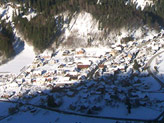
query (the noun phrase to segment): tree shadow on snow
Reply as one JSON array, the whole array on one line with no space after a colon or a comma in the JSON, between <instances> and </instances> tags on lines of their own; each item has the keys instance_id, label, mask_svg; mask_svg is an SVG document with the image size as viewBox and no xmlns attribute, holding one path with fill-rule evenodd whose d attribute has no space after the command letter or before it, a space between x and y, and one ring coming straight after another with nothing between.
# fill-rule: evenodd
<instances>
[{"instance_id":1,"label":"tree shadow on snow","mask_svg":"<svg viewBox=\"0 0 164 123\"><path fill-rule=\"evenodd\" d=\"M84 77L79 80L73 84L54 84L56 77L55 75L52 80L46 79L45 83L50 83L45 85L45 89L40 90L41 86L36 84L37 81L30 82L26 82L26 79L22 80L22 84L20 82L16 82L18 86L22 87L22 92L17 93L13 91L13 93L7 93L2 95L1 98L5 98L12 101L21 102L23 104L32 104L35 108L35 105L49 110L52 109L60 113L73 114L85 114L83 116L88 116L92 115L101 118L120 120L125 120L125 121L129 120L134 121L157 121L162 115L163 117L164 105L161 104L164 100L164 97L162 97L163 90L160 89L160 84L150 76L148 74L135 72L128 72L124 73L120 71L117 71L113 74L107 73L101 75L102 71L97 71L93 76L93 78L89 80ZM144 116L136 118L133 113L137 108L143 111L140 112L147 112L152 110L152 113L158 112L156 116L152 117L151 112L145 116L144 120L143 117ZM106 108L112 109L116 109L117 115L115 116L112 115L107 111L105 115L99 115L100 112L104 112ZM16 106L8 109L9 113L13 113L17 111L22 106ZM122 112L121 110L125 110L124 112L126 112L124 116L119 116L118 112ZM34 108L27 108L27 111L30 111L31 113L35 112ZM25 86L23 89L22 85L26 86L30 85L28 89L25 92ZM125 108L121 108L122 104ZM76 79L73 76L72 79ZM147 115L151 114L151 116Z\"/></svg>"},{"instance_id":2,"label":"tree shadow on snow","mask_svg":"<svg viewBox=\"0 0 164 123\"><path fill-rule=\"evenodd\" d=\"M13 46L15 51L15 55L17 55L23 51L24 49L25 43L22 41L16 40L18 41L14 42Z\"/></svg>"}]
</instances>

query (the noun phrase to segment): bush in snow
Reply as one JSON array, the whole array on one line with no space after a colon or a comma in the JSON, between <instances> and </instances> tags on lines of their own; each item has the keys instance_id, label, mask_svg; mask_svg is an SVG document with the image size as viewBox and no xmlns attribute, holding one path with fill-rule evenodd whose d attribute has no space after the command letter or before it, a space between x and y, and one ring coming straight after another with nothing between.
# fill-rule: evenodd
<instances>
[{"instance_id":1,"label":"bush in snow","mask_svg":"<svg viewBox=\"0 0 164 123\"><path fill-rule=\"evenodd\" d=\"M62 100L61 99L57 99L57 97L55 100L53 96L47 96L47 105L50 107L57 107L61 106L62 102Z\"/></svg>"},{"instance_id":2,"label":"bush in snow","mask_svg":"<svg viewBox=\"0 0 164 123\"><path fill-rule=\"evenodd\" d=\"M52 96L48 96L47 99L47 105L50 107L54 107L54 97Z\"/></svg>"},{"instance_id":3,"label":"bush in snow","mask_svg":"<svg viewBox=\"0 0 164 123\"><path fill-rule=\"evenodd\" d=\"M13 114L17 112L18 110L18 108L16 107L10 107L8 110L9 115L10 114Z\"/></svg>"},{"instance_id":4,"label":"bush in snow","mask_svg":"<svg viewBox=\"0 0 164 123\"><path fill-rule=\"evenodd\" d=\"M69 107L69 109L74 110L76 109L76 106L74 104L70 104Z\"/></svg>"},{"instance_id":5,"label":"bush in snow","mask_svg":"<svg viewBox=\"0 0 164 123\"><path fill-rule=\"evenodd\" d=\"M137 60L134 60L134 64L133 67L134 69L139 71L139 69L141 66L142 65L138 64Z\"/></svg>"},{"instance_id":6,"label":"bush in snow","mask_svg":"<svg viewBox=\"0 0 164 123\"><path fill-rule=\"evenodd\" d=\"M131 37L126 37L121 39L121 43L128 43L129 41L133 41L133 38Z\"/></svg>"}]
</instances>

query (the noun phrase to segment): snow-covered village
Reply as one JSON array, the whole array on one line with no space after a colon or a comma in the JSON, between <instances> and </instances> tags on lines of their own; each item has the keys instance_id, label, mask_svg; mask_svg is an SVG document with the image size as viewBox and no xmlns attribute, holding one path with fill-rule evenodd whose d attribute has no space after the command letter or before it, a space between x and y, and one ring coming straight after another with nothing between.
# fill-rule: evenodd
<instances>
[{"instance_id":1,"label":"snow-covered village","mask_svg":"<svg viewBox=\"0 0 164 123\"><path fill-rule=\"evenodd\" d=\"M4 123L8 122L10 123L21 122L25 123L29 122L50 123L55 122L64 123L68 122L83 123L88 123L92 122L97 123L101 122L108 123L122 123L126 122L130 123L137 122L164 122L164 38L164 30L162 29L158 32L145 26L144 27L144 32L142 28L131 31L123 30L119 32L120 34L115 37L111 34L114 38L108 47L106 43L97 43L97 38L94 45L95 46L66 47L64 41L61 46L44 50L42 53L35 52L34 48L29 42L23 42L24 38L21 34L15 27L14 23L12 23L16 41L13 44L17 55L6 62L0 65L0 122ZM69 25L64 25L65 31L61 39L68 40L73 35L83 36L87 43L93 42L90 36L93 31L98 31L94 34L103 33L96 28L98 28L90 14L86 12L77 13L76 22L73 18L70 22L71 29L66 28ZM10 4L0 7L0 13L2 17L2 20L12 21L11 16L14 10ZM30 9L29 15L24 15L23 17L28 19L28 21L38 15L31 10ZM141 5L142 10L146 4L139 1L137 7Z\"/></svg>"},{"instance_id":2,"label":"snow-covered village","mask_svg":"<svg viewBox=\"0 0 164 123\"><path fill-rule=\"evenodd\" d=\"M137 43L130 42L127 44L112 45L111 48L87 48L69 49L63 50L59 48L55 52L46 51L42 54L36 56L31 64L22 68L18 74L10 73L7 70L0 73L1 78L0 81L0 89L1 91L0 96L1 100L8 101L17 101L21 103L43 106L49 106L49 105L62 111L66 111L99 116L123 118L127 117L134 119L152 120L158 117L163 112L164 108L163 99L164 101L163 91L161 88L163 87L162 76L162 68L158 69L158 66L163 65L163 46L164 42L163 33L159 34L148 41L144 40L136 44ZM53 104L47 102L47 97L50 101L53 95L55 103ZM161 83L156 80L153 75L160 79ZM159 54L150 62L152 56ZM20 111L27 111L30 109L20 109ZM136 62L131 62L137 58ZM160 42L155 42L160 39ZM152 72L153 76L152 75L148 72ZM145 49L147 53L145 56ZM2 71L1 66L0 69Z\"/></svg>"}]
</instances>

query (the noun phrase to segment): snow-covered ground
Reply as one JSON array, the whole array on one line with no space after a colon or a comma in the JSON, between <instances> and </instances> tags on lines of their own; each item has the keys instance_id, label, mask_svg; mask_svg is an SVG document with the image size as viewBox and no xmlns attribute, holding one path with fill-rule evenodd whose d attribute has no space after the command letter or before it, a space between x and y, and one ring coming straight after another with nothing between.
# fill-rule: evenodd
<instances>
[{"instance_id":1,"label":"snow-covered ground","mask_svg":"<svg viewBox=\"0 0 164 123\"><path fill-rule=\"evenodd\" d=\"M17 74L21 72L20 71L22 68L31 64L35 57L35 54L32 46L30 46L26 43L25 42L23 51L16 56L14 57L15 58L5 64L0 66L0 72L8 72Z\"/></svg>"},{"instance_id":2,"label":"snow-covered ground","mask_svg":"<svg viewBox=\"0 0 164 123\"><path fill-rule=\"evenodd\" d=\"M37 122L35 123L101 123L99 122L108 123L116 123L116 120L109 120L94 118L84 117L71 115L67 115L63 114L50 111L41 109L37 109L36 112L32 113L31 111L21 112L20 112L1 121L0 122L3 123L29 123L29 122L33 123ZM1 105L0 106L0 108L2 108L1 106L4 106L5 104ZM6 105L5 107L7 108Z\"/></svg>"},{"instance_id":3,"label":"snow-covered ground","mask_svg":"<svg viewBox=\"0 0 164 123\"><path fill-rule=\"evenodd\" d=\"M10 3L8 3L5 5L0 6L0 14L2 18L1 19L1 20L5 20L7 23L12 22L14 12L17 12L14 14L18 14L18 8L16 8L20 5L15 5L15 8L13 8L13 4L9 2Z\"/></svg>"},{"instance_id":4,"label":"snow-covered ground","mask_svg":"<svg viewBox=\"0 0 164 123\"><path fill-rule=\"evenodd\" d=\"M118 30L110 31L110 32L105 38L104 35L104 31L100 29L99 30L99 26L98 22L91 14L84 11L83 11L79 13L74 13L73 18L71 18L71 20L69 24L65 24L64 27L65 32L63 34L61 39L64 39L62 47L83 47L87 47L89 42L91 46L98 46L96 47L103 46L109 46L112 44L120 44L120 43L123 38L130 37L136 41L138 42L139 41L152 39L154 36L158 34L156 31L151 29L146 26L142 26L144 27L130 29L124 28ZM68 18L68 14L67 12L62 15L64 15L64 19L67 23Z\"/></svg>"},{"instance_id":5,"label":"snow-covered ground","mask_svg":"<svg viewBox=\"0 0 164 123\"><path fill-rule=\"evenodd\" d=\"M74 46L79 47L81 46L86 47L88 43L88 39L93 38L96 40L99 38L97 37L101 37L101 34L100 34L102 31L98 29L98 22L91 14L84 11L83 11L79 13L74 13L73 18L71 18L71 20L69 24L65 24L64 26L65 30L64 34L61 36L65 39L63 43L65 44L62 46L66 46L65 43L67 44L71 44L70 46L68 45L67 46L71 47L71 45L76 45ZM68 20L67 15L69 13L65 13L64 15L65 21Z\"/></svg>"},{"instance_id":6,"label":"snow-covered ground","mask_svg":"<svg viewBox=\"0 0 164 123\"><path fill-rule=\"evenodd\" d=\"M159 64L157 66L159 73L160 74L164 74L164 53L160 55L159 55L158 59L159 58L158 60Z\"/></svg>"},{"instance_id":7,"label":"snow-covered ground","mask_svg":"<svg viewBox=\"0 0 164 123\"><path fill-rule=\"evenodd\" d=\"M27 18L28 20L29 21L36 16L37 16L37 12L36 14L32 9L29 9L28 14L23 16L23 18Z\"/></svg>"},{"instance_id":8,"label":"snow-covered ground","mask_svg":"<svg viewBox=\"0 0 164 123\"><path fill-rule=\"evenodd\" d=\"M164 50L162 53L155 57L153 61L152 60L151 69L154 73L161 81L162 82L164 83Z\"/></svg>"},{"instance_id":9,"label":"snow-covered ground","mask_svg":"<svg viewBox=\"0 0 164 123\"><path fill-rule=\"evenodd\" d=\"M16 105L11 103L6 103L0 102L0 109L1 107L0 113L0 117L3 116L9 115L8 114L8 110L11 106L12 107Z\"/></svg>"}]
</instances>

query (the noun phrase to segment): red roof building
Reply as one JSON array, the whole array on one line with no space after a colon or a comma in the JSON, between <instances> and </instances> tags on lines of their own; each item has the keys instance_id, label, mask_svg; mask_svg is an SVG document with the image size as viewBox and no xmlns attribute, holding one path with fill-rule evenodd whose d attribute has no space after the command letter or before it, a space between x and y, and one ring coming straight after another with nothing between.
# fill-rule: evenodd
<instances>
[{"instance_id":1,"label":"red roof building","mask_svg":"<svg viewBox=\"0 0 164 123\"><path fill-rule=\"evenodd\" d=\"M77 65L77 68L80 69L87 69L91 66L89 65Z\"/></svg>"}]
</instances>

